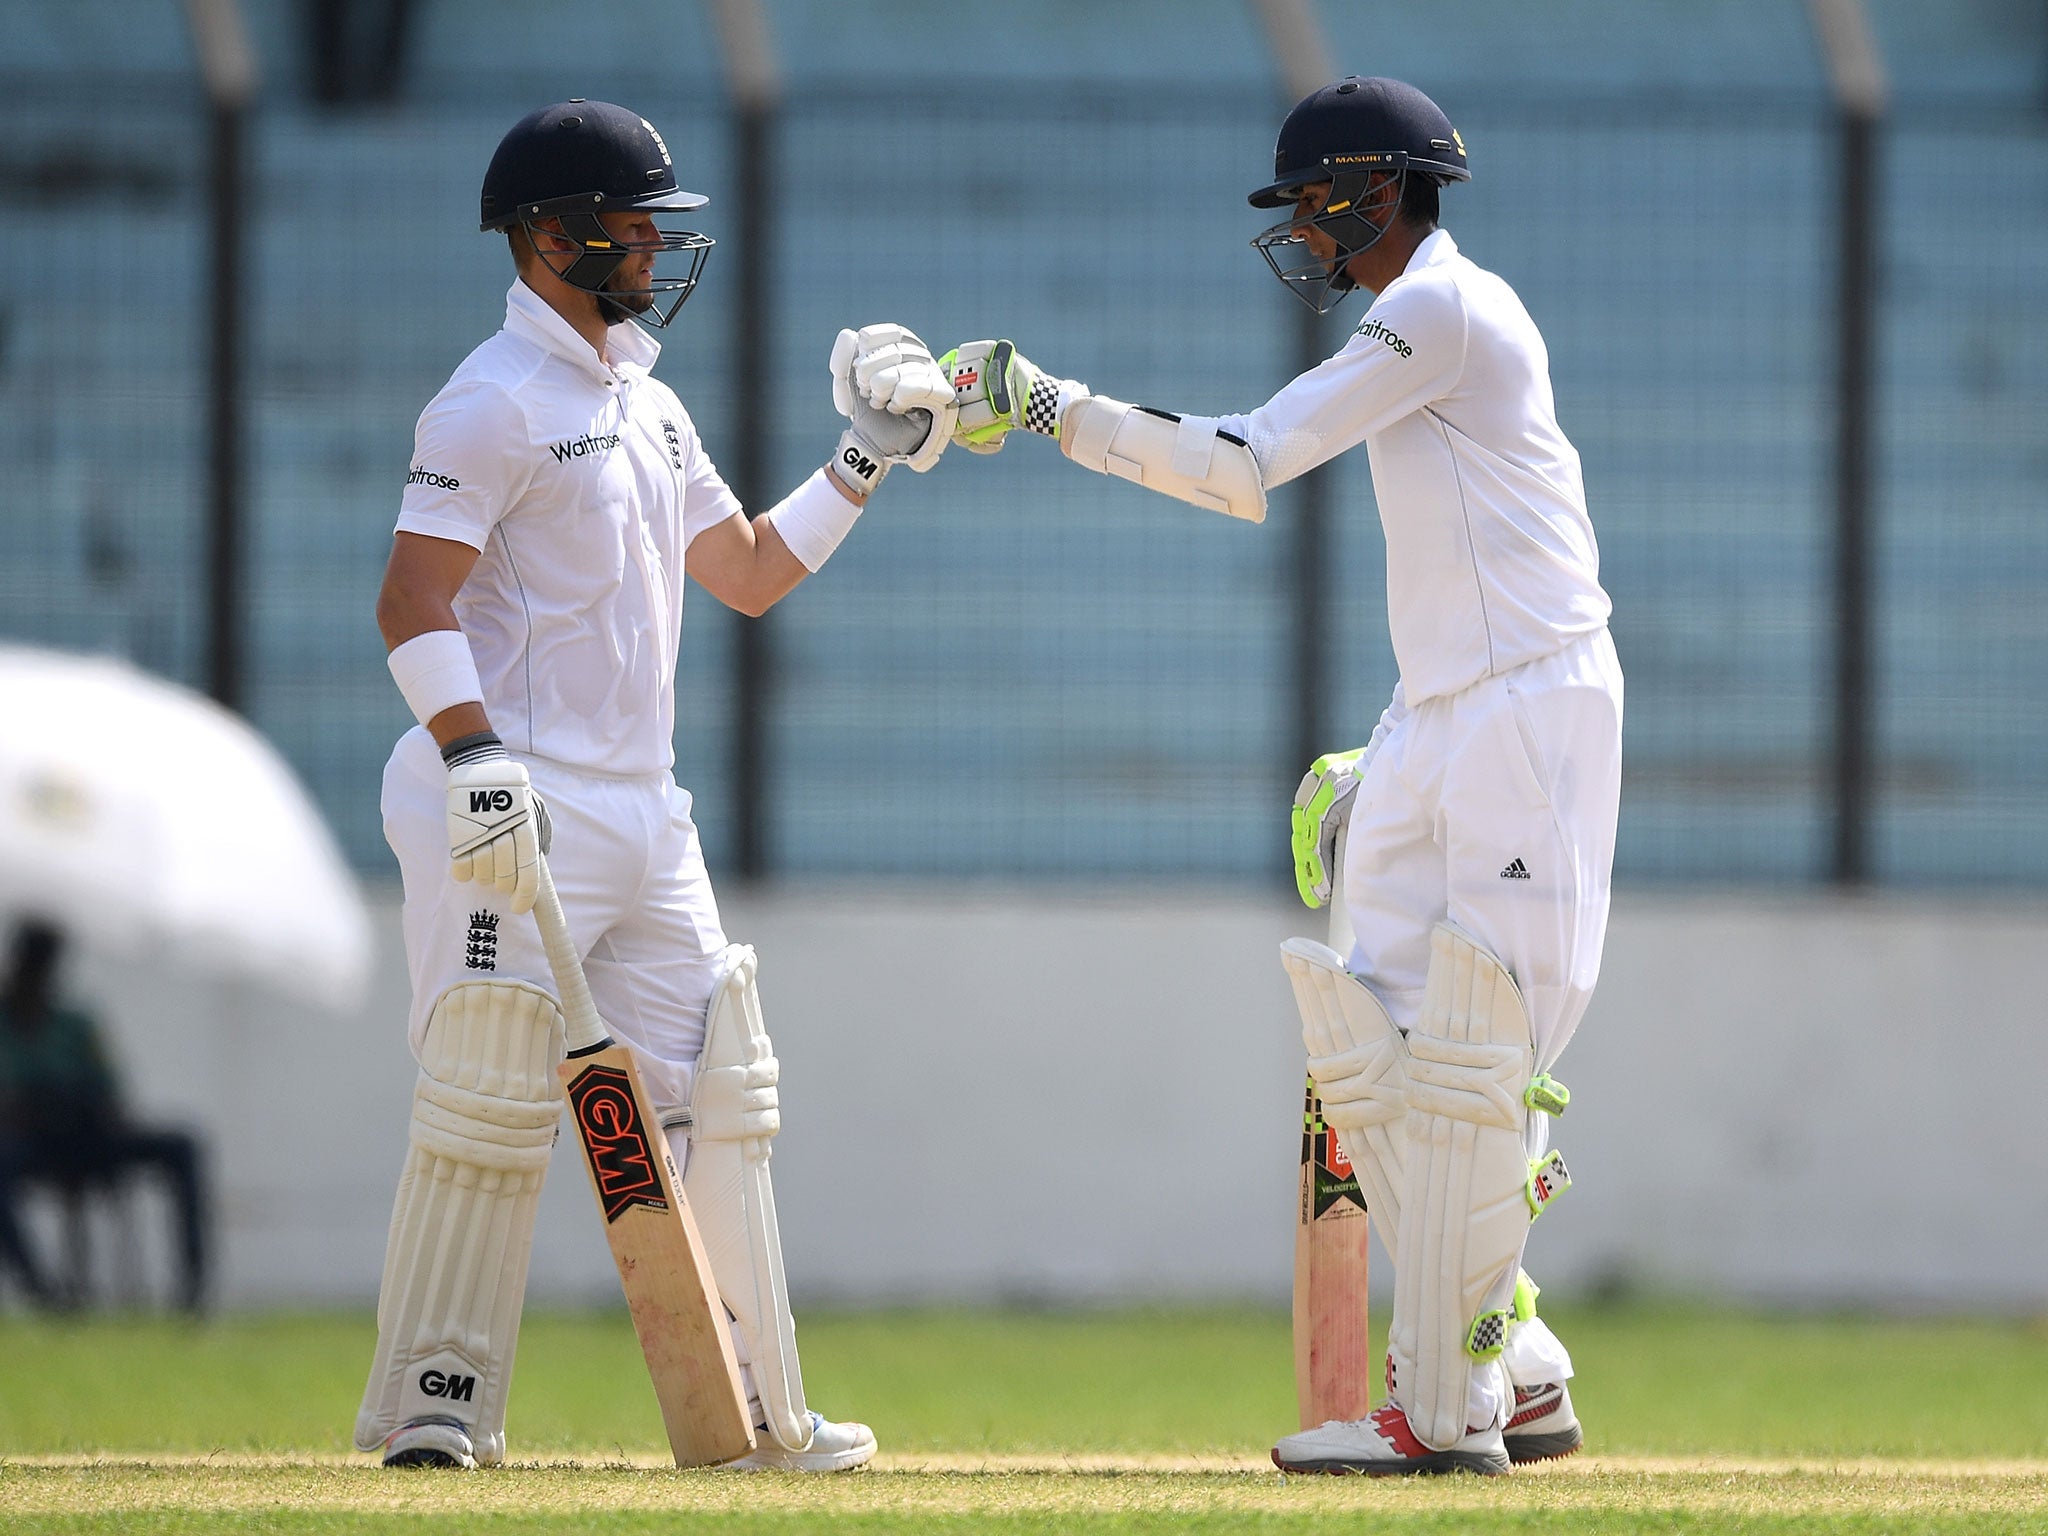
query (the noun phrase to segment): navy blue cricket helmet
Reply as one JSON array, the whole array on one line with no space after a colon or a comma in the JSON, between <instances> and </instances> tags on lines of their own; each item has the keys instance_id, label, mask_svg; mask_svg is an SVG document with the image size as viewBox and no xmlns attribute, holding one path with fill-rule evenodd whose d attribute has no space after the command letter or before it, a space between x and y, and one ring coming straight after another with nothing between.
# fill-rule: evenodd
<instances>
[{"instance_id":1,"label":"navy blue cricket helmet","mask_svg":"<svg viewBox=\"0 0 2048 1536\"><path fill-rule=\"evenodd\" d=\"M1275 144L1275 180L1249 194L1248 203L1259 208L1291 208L1303 187L1327 181L1332 187L1324 208L1307 221L1330 236L1339 250L1334 262L1294 258L1305 250L1293 217L1271 227L1252 240L1282 283L1320 313L1327 312L1356 286L1345 269L1350 259L1377 242L1390 224L1409 175L1427 176L1437 183L1471 179L1462 138L1443 111L1421 90L1395 79L1351 76L1309 94L1288 113ZM1377 192L1369 208L1362 205L1371 176L1389 174L1391 192ZM1384 209L1384 221L1375 225L1367 213Z\"/></svg>"},{"instance_id":2,"label":"navy blue cricket helmet","mask_svg":"<svg viewBox=\"0 0 2048 1536\"><path fill-rule=\"evenodd\" d=\"M713 239L697 231L657 227L661 250L689 252L693 255L686 275L651 278L650 287L621 292L606 286L629 253L609 237L598 215L615 211L686 212L706 206L708 197L680 189L665 141L644 117L612 103L574 98L529 113L507 132L493 155L481 189L480 226L485 232L525 226L530 239L535 225L551 219L574 249L564 264L543 256L566 283L597 296L613 323L629 317L665 327L695 287Z\"/></svg>"}]
</instances>

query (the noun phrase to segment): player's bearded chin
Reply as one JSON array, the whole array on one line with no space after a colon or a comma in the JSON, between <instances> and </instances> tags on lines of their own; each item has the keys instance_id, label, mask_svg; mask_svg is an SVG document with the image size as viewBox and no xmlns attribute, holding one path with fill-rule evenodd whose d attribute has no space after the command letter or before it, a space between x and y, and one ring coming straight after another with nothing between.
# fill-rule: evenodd
<instances>
[{"instance_id":1,"label":"player's bearded chin","mask_svg":"<svg viewBox=\"0 0 2048 1536\"><path fill-rule=\"evenodd\" d=\"M606 280L603 291L596 295L601 314L608 325L624 323L650 310L653 306L652 277L651 270L630 281L623 269L616 269Z\"/></svg>"}]
</instances>

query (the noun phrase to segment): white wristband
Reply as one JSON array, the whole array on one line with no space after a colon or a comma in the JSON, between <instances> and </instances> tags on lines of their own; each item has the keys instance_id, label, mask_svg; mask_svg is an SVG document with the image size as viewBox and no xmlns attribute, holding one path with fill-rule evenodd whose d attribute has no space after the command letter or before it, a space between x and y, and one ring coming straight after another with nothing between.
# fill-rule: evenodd
<instances>
[{"instance_id":1,"label":"white wristband","mask_svg":"<svg viewBox=\"0 0 2048 1536\"><path fill-rule=\"evenodd\" d=\"M460 630L429 630L400 644L388 654L388 666L403 696L422 726L453 705L483 701L483 692L469 643Z\"/></svg>"},{"instance_id":2,"label":"white wristband","mask_svg":"<svg viewBox=\"0 0 2048 1536\"><path fill-rule=\"evenodd\" d=\"M828 470L820 469L760 519L771 524L789 549L810 572L819 570L851 529L863 508L847 499L828 477Z\"/></svg>"}]
</instances>

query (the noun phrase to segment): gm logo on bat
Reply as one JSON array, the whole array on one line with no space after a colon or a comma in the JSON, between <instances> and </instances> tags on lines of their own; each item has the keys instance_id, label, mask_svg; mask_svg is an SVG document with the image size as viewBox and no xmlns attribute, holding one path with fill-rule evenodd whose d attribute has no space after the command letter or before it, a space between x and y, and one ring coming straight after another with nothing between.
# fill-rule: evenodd
<instances>
[{"instance_id":1,"label":"gm logo on bat","mask_svg":"<svg viewBox=\"0 0 2048 1536\"><path fill-rule=\"evenodd\" d=\"M567 1086L566 1095L591 1168L594 1182L608 1225L639 1205L666 1212L669 1208L657 1166L658 1155L640 1112L626 1073L608 1065L592 1065L576 1076Z\"/></svg>"},{"instance_id":2,"label":"gm logo on bat","mask_svg":"<svg viewBox=\"0 0 2048 1536\"><path fill-rule=\"evenodd\" d=\"M471 792L469 808L472 813L509 811L512 807L513 799L511 792L503 788L492 790L476 790Z\"/></svg>"}]
</instances>

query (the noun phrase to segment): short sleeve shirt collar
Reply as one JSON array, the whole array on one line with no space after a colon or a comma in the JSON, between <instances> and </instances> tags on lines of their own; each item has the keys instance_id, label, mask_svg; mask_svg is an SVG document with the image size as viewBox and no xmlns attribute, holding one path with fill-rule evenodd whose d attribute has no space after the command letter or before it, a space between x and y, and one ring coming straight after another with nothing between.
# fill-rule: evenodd
<instances>
[{"instance_id":1,"label":"short sleeve shirt collar","mask_svg":"<svg viewBox=\"0 0 2048 1536\"><path fill-rule=\"evenodd\" d=\"M1450 233L1446 229L1438 228L1430 233L1417 247L1404 269L1404 275L1416 272L1426 267L1448 262L1458 255L1458 249Z\"/></svg>"},{"instance_id":2,"label":"short sleeve shirt collar","mask_svg":"<svg viewBox=\"0 0 2048 1536\"><path fill-rule=\"evenodd\" d=\"M660 354L660 345L632 321L610 326L606 340L613 367L609 368L587 341L558 313L519 278L508 289L505 329L530 341L597 380L605 380L613 373L646 375Z\"/></svg>"}]
</instances>

